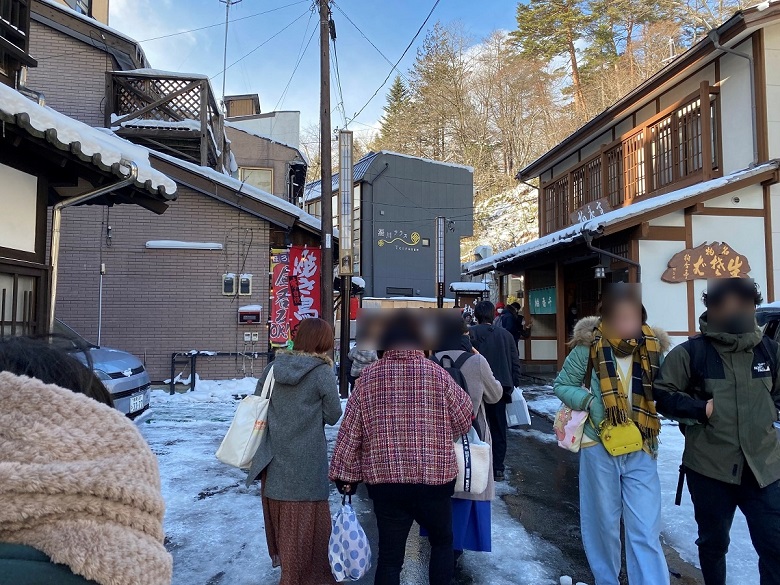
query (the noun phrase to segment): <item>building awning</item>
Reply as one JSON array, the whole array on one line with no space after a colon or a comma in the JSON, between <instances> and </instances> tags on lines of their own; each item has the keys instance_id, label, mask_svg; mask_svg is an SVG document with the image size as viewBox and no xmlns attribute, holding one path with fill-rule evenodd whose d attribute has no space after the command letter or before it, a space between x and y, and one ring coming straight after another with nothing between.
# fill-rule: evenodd
<instances>
[{"instance_id":1,"label":"building awning","mask_svg":"<svg viewBox=\"0 0 780 585\"><path fill-rule=\"evenodd\" d=\"M148 155L148 151L110 133L87 125L47 107L39 105L12 88L0 84L0 120L4 123L18 126L34 137L45 140L60 150L74 154L82 161L90 163L105 172L110 172L120 178L125 178L128 173L127 163L131 161L138 166L138 175L134 186L164 200L175 200L176 183L171 179L151 166Z\"/></svg>"},{"instance_id":2,"label":"building awning","mask_svg":"<svg viewBox=\"0 0 780 585\"><path fill-rule=\"evenodd\" d=\"M479 282L454 282L450 284L449 289L451 292L462 293L481 293L489 290L489 286L487 283Z\"/></svg>"},{"instance_id":3,"label":"building awning","mask_svg":"<svg viewBox=\"0 0 780 585\"><path fill-rule=\"evenodd\" d=\"M735 191L746 186L767 181L777 182L780 160L774 160L766 163L721 177L693 185L665 194L651 197L568 227L532 241L475 262L468 269L467 274L476 275L509 266L538 253L547 252L583 240L583 234L590 233L600 236L613 234L638 225L642 222L680 210L720 195Z\"/></svg>"}]
</instances>

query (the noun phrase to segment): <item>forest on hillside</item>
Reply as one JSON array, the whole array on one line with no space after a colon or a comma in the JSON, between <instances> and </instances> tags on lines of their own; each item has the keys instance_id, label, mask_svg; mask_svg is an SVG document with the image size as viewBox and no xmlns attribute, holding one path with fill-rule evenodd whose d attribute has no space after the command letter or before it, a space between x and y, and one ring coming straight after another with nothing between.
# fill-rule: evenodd
<instances>
[{"instance_id":1,"label":"forest on hillside","mask_svg":"<svg viewBox=\"0 0 780 585\"><path fill-rule=\"evenodd\" d=\"M500 251L537 237L535 188L515 181L518 171L631 90L744 6L740 0L532 0L517 5L515 31L496 31L483 39L473 39L465 23L437 23L429 29L410 70L398 73L388 91L379 130L370 140L357 143L358 155L371 150L386 149L417 156L468 165L475 169L475 236L462 247L466 261L476 245L487 244ZM310 177L319 177L318 153L309 153L313 162Z\"/></svg>"}]
</instances>

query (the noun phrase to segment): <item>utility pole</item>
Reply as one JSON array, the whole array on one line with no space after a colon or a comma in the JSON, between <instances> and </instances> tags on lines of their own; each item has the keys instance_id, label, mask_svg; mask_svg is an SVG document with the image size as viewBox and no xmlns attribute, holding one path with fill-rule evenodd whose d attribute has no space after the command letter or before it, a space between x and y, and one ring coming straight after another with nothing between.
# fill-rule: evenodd
<instances>
[{"instance_id":1,"label":"utility pole","mask_svg":"<svg viewBox=\"0 0 780 585\"><path fill-rule=\"evenodd\" d=\"M319 4L320 28L320 57L321 95L320 130L321 152L321 206L322 210L321 225L322 258L321 299L321 318L334 326L333 286L334 282L333 259L332 182L331 141L330 70L330 15L329 0L318 0Z\"/></svg>"},{"instance_id":2,"label":"utility pole","mask_svg":"<svg viewBox=\"0 0 780 585\"><path fill-rule=\"evenodd\" d=\"M222 84L222 102L224 107L226 107L225 101L226 85L227 53L228 41L229 14L231 5L240 3L243 0L219 0L226 5L225 34L223 57L223 69L222 73L223 77Z\"/></svg>"}]
</instances>

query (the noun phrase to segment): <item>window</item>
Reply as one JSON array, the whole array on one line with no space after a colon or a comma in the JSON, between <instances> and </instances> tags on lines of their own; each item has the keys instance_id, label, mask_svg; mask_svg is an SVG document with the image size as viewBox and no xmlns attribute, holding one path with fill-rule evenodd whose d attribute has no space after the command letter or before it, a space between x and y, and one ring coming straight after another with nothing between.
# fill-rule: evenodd
<instances>
[{"instance_id":1,"label":"window","mask_svg":"<svg viewBox=\"0 0 780 585\"><path fill-rule=\"evenodd\" d=\"M273 169L248 167L240 167L239 172L239 176L240 180L250 185L258 188L268 193L274 193L273 188Z\"/></svg>"},{"instance_id":2,"label":"window","mask_svg":"<svg viewBox=\"0 0 780 585\"><path fill-rule=\"evenodd\" d=\"M0 76L13 79L20 65L35 66L36 62L28 55L29 15L29 0L0 0Z\"/></svg>"},{"instance_id":3,"label":"window","mask_svg":"<svg viewBox=\"0 0 780 585\"><path fill-rule=\"evenodd\" d=\"M91 15L91 0L65 0L66 4L67 4L74 10L79 13L87 15Z\"/></svg>"}]
</instances>

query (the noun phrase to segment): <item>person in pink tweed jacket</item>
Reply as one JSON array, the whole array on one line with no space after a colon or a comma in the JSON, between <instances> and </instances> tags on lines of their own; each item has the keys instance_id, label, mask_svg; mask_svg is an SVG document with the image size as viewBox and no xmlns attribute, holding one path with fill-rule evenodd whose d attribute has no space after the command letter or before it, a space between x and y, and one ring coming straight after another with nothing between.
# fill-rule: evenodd
<instances>
[{"instance_id":1,"label":"person in pink tweed jacket","mask_svg":"<svg viewBox=\"0 0 780 585\"><path fill-rule=\"evenodd\" d=\"M353 493L357 483L365 482L373 502L379 533L378 565L375 581L376 585L399 585L409 531L414 521L427 529L432 547L429 571L431 585L450 585L454 569L451 499L458 471L452 440L468 431L472 423L473 404L470 397L444 369L427 359L421 350L420 336L413 321L400 318L385 334L382 345L386 350L382 358L365 369L348 401L330 467L330 478L335 481L342 493Z\"/></svg>"}]
</instances>

